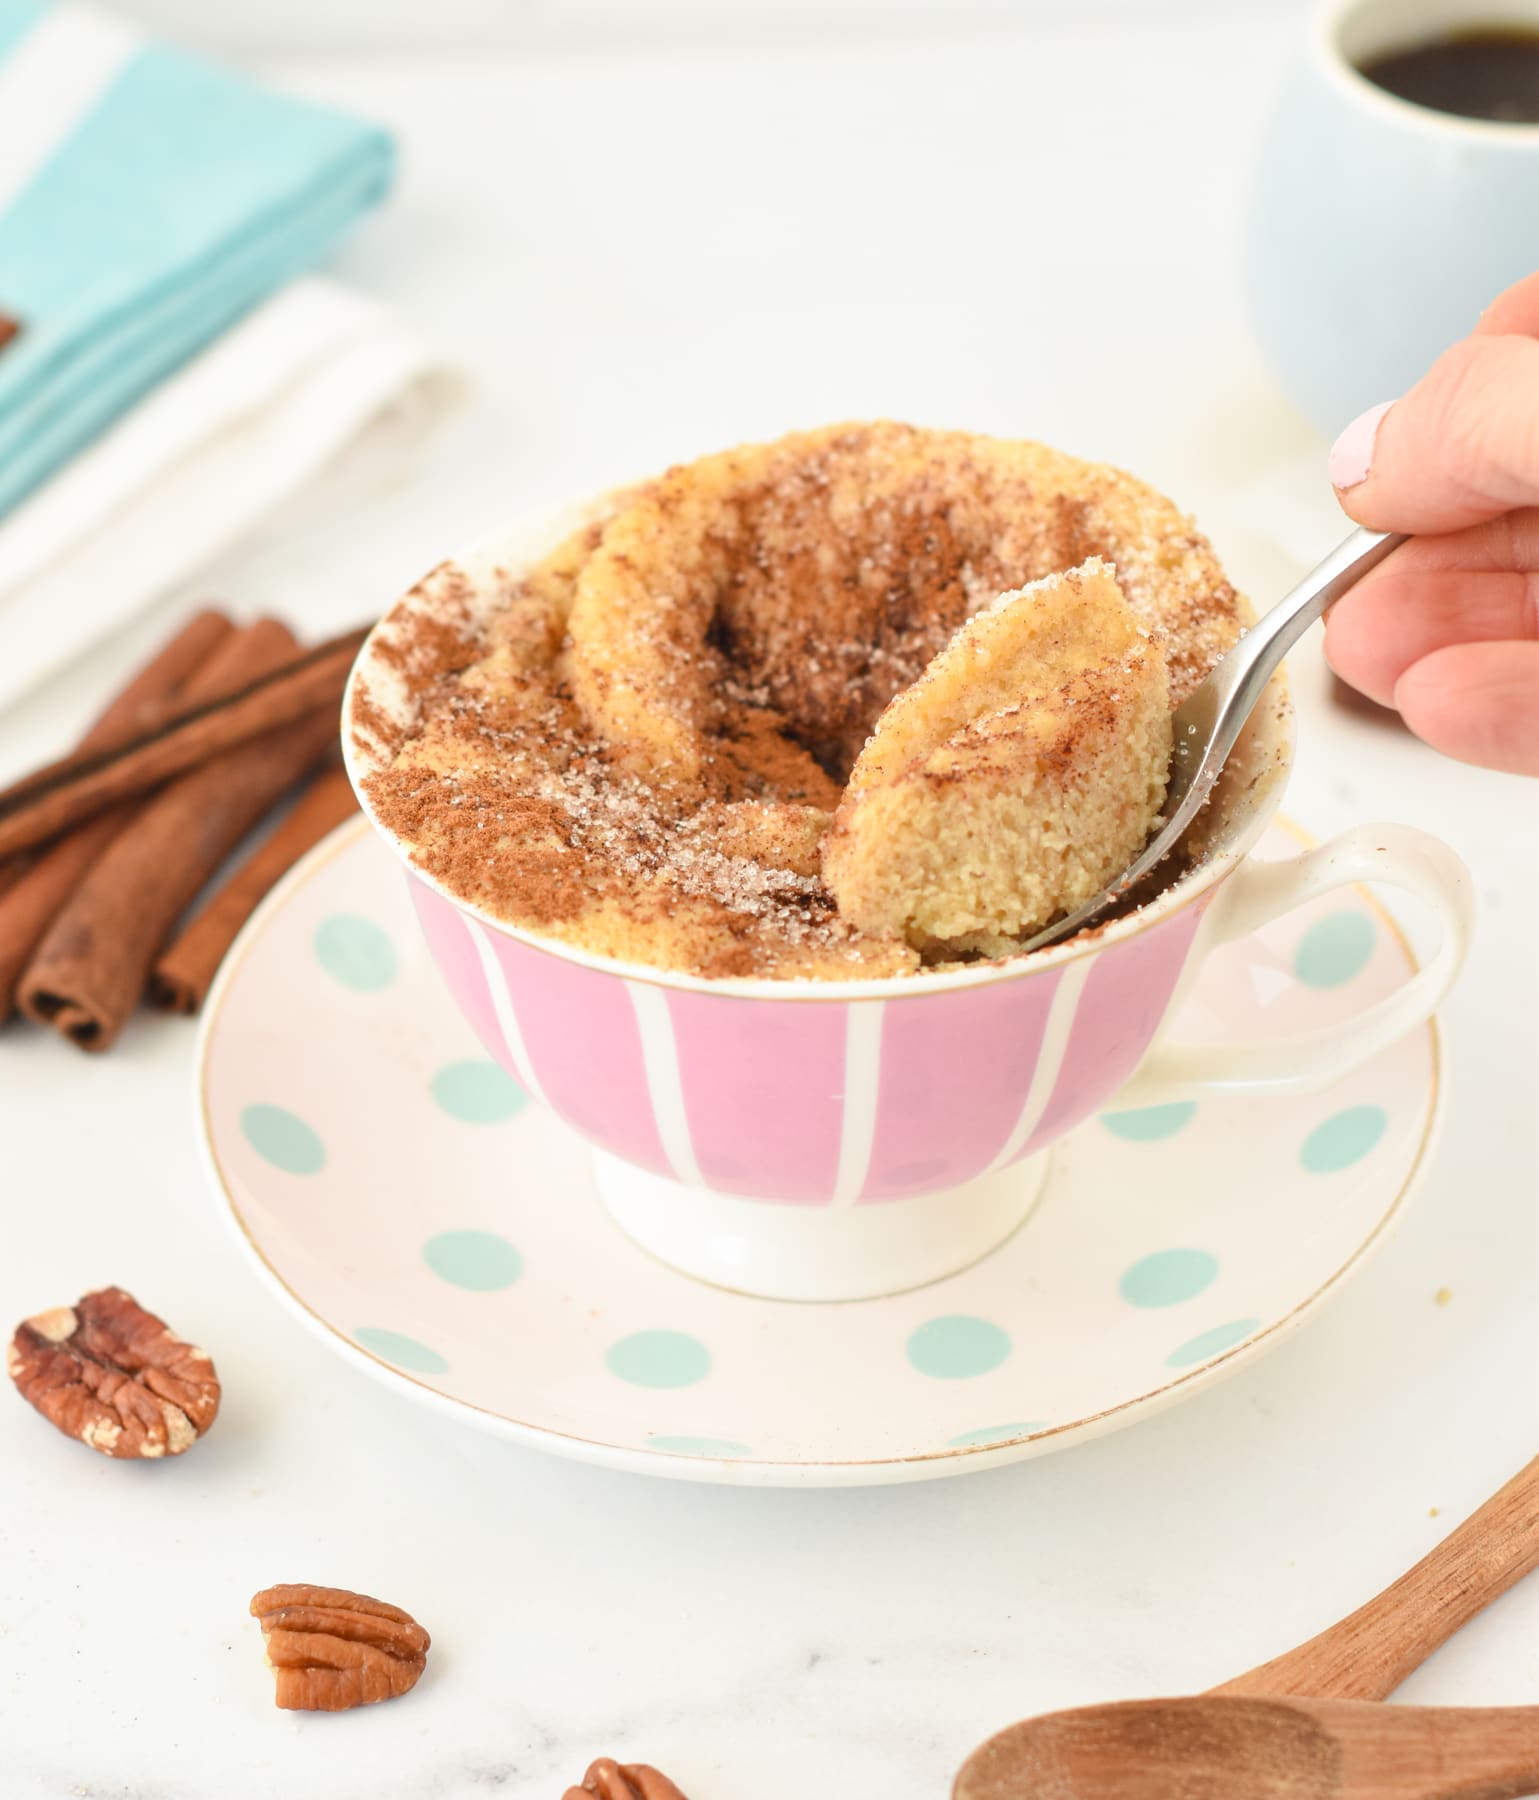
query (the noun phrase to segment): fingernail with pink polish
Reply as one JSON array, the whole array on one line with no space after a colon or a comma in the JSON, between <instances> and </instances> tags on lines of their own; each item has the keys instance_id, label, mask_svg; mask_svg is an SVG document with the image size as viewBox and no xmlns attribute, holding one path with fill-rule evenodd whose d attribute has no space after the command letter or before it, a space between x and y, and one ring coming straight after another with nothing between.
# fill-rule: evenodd
<instances>
[{"instance_id":1,"label":"fingernail with pink polish","mask_svg":"<svg viewBox=\"0 0 1539 1800\"><path fill-rule=\"evenodd\" d=\"M1376 438L1382 421L1394 402L1390 401L1378 405L1363 413L1344 429L1332 447L1327 460L1330 483L1338 490L1350 489L1364 480L1370 472Z\"/></svg>"}]
</instances>

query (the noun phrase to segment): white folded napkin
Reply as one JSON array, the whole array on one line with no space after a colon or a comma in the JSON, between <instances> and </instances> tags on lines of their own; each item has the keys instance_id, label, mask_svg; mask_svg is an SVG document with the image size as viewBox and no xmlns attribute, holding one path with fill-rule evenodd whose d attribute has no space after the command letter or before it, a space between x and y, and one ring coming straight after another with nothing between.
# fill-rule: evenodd
<instances>
[{"instance_id":1,"label":"white folded napkin","mask_svg":"<svg viewBox=\"0 0 1539 1800\"><path fill-rule=\"evenodd\" d=\"M263 516L335 465L357 461L381 472L429 433L463 396L463 380L378 304L325 278L304 277L281 290L162 384L0 522L0 709L98 637L112 630L245 535Z\"/></svg>"}]
</instances>

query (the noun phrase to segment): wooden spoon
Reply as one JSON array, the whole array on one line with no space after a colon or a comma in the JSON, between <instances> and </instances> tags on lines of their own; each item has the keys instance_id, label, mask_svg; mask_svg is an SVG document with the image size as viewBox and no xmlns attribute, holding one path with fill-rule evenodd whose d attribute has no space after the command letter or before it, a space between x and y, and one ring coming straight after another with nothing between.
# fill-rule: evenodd
<instances>
[{"instance_id":1,"label":"wooden spoon","mask_svg":"<svg viewBox=\"0 0 1539 1800\"><path fill-rule=\"evenodd\" d=\"M1359 1609L1304 1644L1210 1691L1220 1695L1299 1695L1368 1700L1383 1699L1467 1622L1539 1564L1539 1461L1537 1457L1407 1573Z\"/></svg>"},{"instance_id":2,"label":"wooden spoon","mask_svg":"<svg viewBox=\"0 0 1539 1800\"><path fill-rule=\"evenodd\" d=\"M1050 1714L1009 1727L975 1751L956 1779L952 1800L1502 1800L1539 1791L1539 1708L1412 1708L1353 1701L1202 1696L1194 1698L1128 1702Z\"/></svg>"},{"instance_id":3,"label":"wooden spoon","mask_svg":"<svg viewBox=\"0 0 1539 1800\"><path fill-rule=\"evenodd\" d=\"M1400 1800L1445 1794L1497 1796L1531 1791L1511 1781L1539 1780L1539 1765L1522 1775L1486 1764L1483 1746L1505 1755L1504 1745L1539 1750L1539 1709L1389 1709L1350 1703L1380 1701L1471 1618L1539 1564L1539 1457L1535 1459L1392 1586L1310 1641L1197 1698L1130 1702L1052 1714L1010 1727L975 1751L956 1780L954 1800L1279 1800L1347 1800ZM1475 1785L1438 1785L1442 1755ZM1353 1740L1351 1757L1336 1741L1344 1732Z\"/></svg>"}]
</instances>

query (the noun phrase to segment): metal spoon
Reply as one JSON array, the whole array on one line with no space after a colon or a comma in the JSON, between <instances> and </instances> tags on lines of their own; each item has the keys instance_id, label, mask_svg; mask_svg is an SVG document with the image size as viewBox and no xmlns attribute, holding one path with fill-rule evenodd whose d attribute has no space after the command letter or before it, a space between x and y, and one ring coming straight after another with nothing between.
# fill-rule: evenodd
<instances>
[{"instance_id":1,"label":"metal spoon","mask_svg":"<svg viewBox=\"0 0 1539 1800\"><path fill-rule=\"evenodd\" d=\"M1370 570L1404 541L1404 535L1357 529L1256 623L1172 715L1174 740L1169 779L1159 827L1135 861L1100 894L1024 941L1019 954L1058 942L1103 917L1136 882L1175 847L1209 795L1244 726L1281 661L1305 630Z\"/></svg>"},{"instance_id":2,"label":"metal spoon","mask_svg":"<svg viewBox=\"0 0 1539 1800\"><path fill-rule=\"evenodd\" d=\"M1238 1800L1502 1800L1539 1791L1539 1707L1439 1708L1388 1706L1375 1702L1206 1696L1186 1699L1135 1701L1050 1714L1010 1727L977 1750L957 1777L952 1800Z\"/></svg>"}]
</instances>

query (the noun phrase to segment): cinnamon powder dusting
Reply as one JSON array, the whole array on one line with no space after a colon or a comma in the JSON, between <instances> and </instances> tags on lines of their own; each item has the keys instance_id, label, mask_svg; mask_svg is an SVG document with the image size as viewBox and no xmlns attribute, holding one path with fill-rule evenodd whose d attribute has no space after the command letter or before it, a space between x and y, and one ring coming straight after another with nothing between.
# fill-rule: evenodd
<instances>
[{"instance_id":1,"label":"cinnamon powder dusting","mask_svg":"<svg viewBox=\"0 0 1539 1800\"><path fill-rule=\"evenodd\" d=\"M1031 445L884 424L830 428L704 458L621 495L529 567L475 575L451 562L434 571L389 614L355 683L349 725L369 807L423 870L456 895L513 924L608 956L704 975L845 978L917 972L928 955L897 932L862 930L840 914L822 873L823 842L855 761L886 705L915 682L963 624L1010 591L1095 556L1114 566L1123 593L1165 655L1174 707L1239 634L1241 604L1203 539L1169 502L1126 475Z\"/></svg>"}]
</instances>

